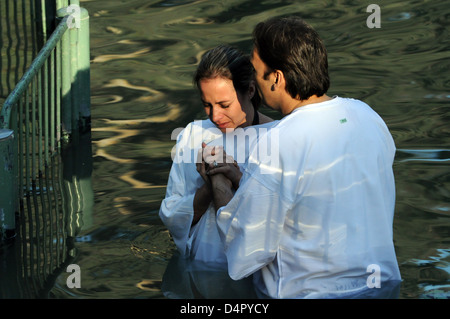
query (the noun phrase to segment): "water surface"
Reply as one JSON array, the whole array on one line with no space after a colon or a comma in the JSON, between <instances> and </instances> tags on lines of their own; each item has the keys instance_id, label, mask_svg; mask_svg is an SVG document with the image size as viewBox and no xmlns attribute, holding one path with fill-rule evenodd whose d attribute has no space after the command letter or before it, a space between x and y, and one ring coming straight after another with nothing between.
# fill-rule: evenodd
<instances>
[{"instance_id":1,"label":"water surface","mask_svg":"<svg viewBox=\"0 0 450 319\"><path fill-rule=\"evenodd\" d=\"M159 206L163 198L171 163L170 152L174 144L172 132L193 120L205 118L197 93L192 87L192 76L202 52L219 44L228 43L248 52L251 48L251 33L256 23L273 16L299 14L315 27L324 40L329 52L331 84L329 94L360 99L368 103L382 116L391 131L398 149L394 166L397 189L397 202L394 225L394 240L403 281L399 298L450 298L450 236L449 173L450 153L449 106L450 96L448 23L450 8L446 1L397 1L381 2L381 29L369 29L366 24L366 1L354 1L206 1L91 0L80 2L90 12L91 32L92 147L92 189L94 201L92 210L84 212L83 225L74 244L77 252L74 261L82 269L82 289L68 289L66 283L67 273L62 273L46 296L52 298L165 298L162 290L164 274L175 251L174 245L158 217ZM281 115L264 108L265 113L277 119Z\"/></svg>"}]
</instances>

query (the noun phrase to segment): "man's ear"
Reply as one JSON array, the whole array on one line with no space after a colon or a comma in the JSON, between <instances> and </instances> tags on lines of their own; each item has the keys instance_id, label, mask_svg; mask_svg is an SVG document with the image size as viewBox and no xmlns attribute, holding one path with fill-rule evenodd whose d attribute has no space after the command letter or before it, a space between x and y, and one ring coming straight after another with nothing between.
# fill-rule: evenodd
<instances>
[{"instance_id":1,"label":"man's ear","mask_svg":"<svg viewBox=\"0 0 450 319\"><path fill-rule=\"evenodd\" d=\"M274 72L275 80L274 84L279 85L284 81L284 76L283 72L279 70L275 70Z\"/></svg>"},{"instance_id":2,"label":"man's ear","mask_svg":"<svg viewBox=\"0 0 450 319\"><path fill-rule=\"evenodd\" d=\"M283 72L279 70L275 70L273 73L273 83L271 87L271 90L274 91L277 89L283 88L284 86L284 76Z\"/></svg>"}]
</instances>

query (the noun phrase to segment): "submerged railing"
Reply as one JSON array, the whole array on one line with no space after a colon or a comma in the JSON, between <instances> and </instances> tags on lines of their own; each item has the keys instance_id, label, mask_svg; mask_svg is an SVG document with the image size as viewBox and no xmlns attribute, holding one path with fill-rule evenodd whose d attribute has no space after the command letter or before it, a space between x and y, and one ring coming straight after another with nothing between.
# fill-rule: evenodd
<instances>
[{"instance_id":1,"label":"submerged railing","mask_svg":"<svg viewBox=\"0 0 450 319\"><path fill-rule=\"evenodd\" d=\"M56 12L54 29L48 37L44 31L45 43L1 107L0 118L0 258L6 267L0 266L0 297L5 296L33 297L45 288L67 262L74 238L81 225L80 215L83 207L92 203L89 192L85 198L82 194L89 180L89 163L78 168L72 161L74 157L79 163L90 160L89 153L85 159L78 155L81 146L80 140L90 136L90 94L89 17L87 11L79 6L79 1L58 0L52 3ZM2 242L10 242L19 234L15 249L6 250L2 257ZM45 10L45 0L34 0L42 3L41 9ZM68 164L61 162L64 156L69 157ZM43 13L42 26L48 26ZM15 294L11 287L21 290ZM11 286L5 281L11 277ZM18 281L22 287L17 288ZM80 186L80 180L85 182Z\"/></svg>"}]
</instances>

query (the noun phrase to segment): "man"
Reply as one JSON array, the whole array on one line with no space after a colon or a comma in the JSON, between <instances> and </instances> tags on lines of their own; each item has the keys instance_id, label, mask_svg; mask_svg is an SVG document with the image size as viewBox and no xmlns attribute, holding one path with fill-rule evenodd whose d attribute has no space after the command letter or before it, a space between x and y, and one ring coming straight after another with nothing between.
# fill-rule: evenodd
<instances>
[{"instance_id":1,"label":"man","mask_svg":"<svg viewBox=\"0 0 450 319\"><path fill-rule=\"evenodd\" d=\"M214 199L217 209L217 224L225 247L230 277L238 279L254 274L257 291L264 296L275 298L351 298L361 296L377 296L376 292L401 280L394 249L392 228L395 200L395 187L392 167L395 151L393 139L382 119L366 104L358 100L326 96L329 85L328 66L326 49L315 30L299 18L269 19L257 25L253 34L254 45L252 57L258 88L265 104L283 114L283 119L265 135L260 137L235 194L231 190L230 183L224 182L223 175L211 170L212 182L219 191ZM272 139L275 133L279 138L279 153L270 160L258 158L257 145ZM218 167L216 172L225 169Z\"/></svg>"}]
</instances>

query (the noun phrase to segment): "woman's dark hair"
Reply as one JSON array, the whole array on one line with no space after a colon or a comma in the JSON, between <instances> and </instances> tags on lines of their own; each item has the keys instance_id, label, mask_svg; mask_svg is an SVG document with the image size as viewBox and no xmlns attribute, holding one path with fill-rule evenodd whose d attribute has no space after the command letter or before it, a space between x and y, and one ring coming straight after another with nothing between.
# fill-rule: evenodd
<instances>
[{"instance_id":1,"label":"woman's dark hair","mask_svg":"<svg viewBox=\"0 0 450 319\"><path fill-rule=\"evenodd\" d=\"M303 20L297 17L288 17L286 18L272 18L264 22L259 23L254 29L253 34L254 49L256 49L262 61L266 64L269 69L265 76L276 70L282 71L286 80L286 91L294 98L299 98L304 101L313 95L321 96L326 93L330 85L330 81L328 71L327 51L317 32Z\"/></svg>"},{"instance_id":2,"label":"woman's dark hair","mask_svg":"<svg viewBox=\"0 0 450 319\"><path fill-rule=\"evenodd\" d=\"M212 79L220 77L232 80L235 90L241 94L245 94L249 91L250 84L254 79L254 69L251 63L248 55L245 55L237 49L224 45L219 45L203 54L200 62L194 75L194 83L200 90L199 82L203 79ZM255 93L251 101L255 109L257 109L261 103L261 100L255 88Z\"/></svg>"}]
</instances>

